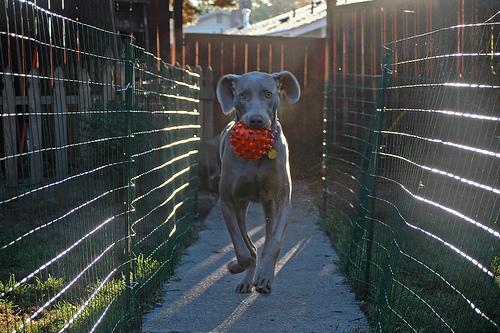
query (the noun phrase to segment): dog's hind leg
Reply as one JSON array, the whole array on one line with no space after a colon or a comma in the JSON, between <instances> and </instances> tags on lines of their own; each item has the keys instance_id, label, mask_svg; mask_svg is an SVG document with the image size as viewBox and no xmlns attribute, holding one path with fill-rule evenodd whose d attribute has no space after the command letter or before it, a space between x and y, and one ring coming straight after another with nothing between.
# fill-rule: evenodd
<instances>
[{"instance_id":1,"label":"dog's hind leg","mask_svg":"<svg viewBox=\"0 0 500 333\"><path fill-rule=\"evenodd\" d=\"M256 248L254 244L248 235L247 231L246 222L246 216L249 202L244 202L236 208L236 212L239 228L244 241L253 259L249 266L245 270L245 276L236 288L236 293L250 293L252 289L253 285L253 280L255 272L256 266L256 257L257 253Z\"/></svg>"},{"instance_id":2,"label":"dog's hind leg","mask_svg":"<svg viewBox=\"0 0 500 333\"><path fill-rule=\"evenodd\" d=\"M221 197L220 205L223 216L235 250L237 260L230 262L227 267L230 273L235 274L245 271L255 260L251 252L248 247L240 229L240 226L238 222L238 215L246 213L246 209L240 209L243 207L237 207L233 204L224 200Z\"/></svg>"}]
</instances>

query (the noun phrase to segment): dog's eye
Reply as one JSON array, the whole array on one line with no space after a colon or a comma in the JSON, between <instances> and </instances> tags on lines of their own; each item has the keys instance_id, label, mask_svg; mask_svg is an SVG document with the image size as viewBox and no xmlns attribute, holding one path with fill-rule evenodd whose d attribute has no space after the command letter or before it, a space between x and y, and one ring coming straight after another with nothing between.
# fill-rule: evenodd
<instances>
[{"instance_id":1,"label":"dog's eye","mask_svg":"<svg viewBox=\"0 0 500 333\"><path fill-rule=\"evenodd\" d=\"M239 96L241 100L246 100L247 99L247 95L243 93L240 93Z\"/></svg>"},{"instance_id":2,"label":"dog's eye","mask_svg":"<svg viewBox=\"0 0 500 333\"><path fill-rule=\"evenodd\" d=\"M270 91L266 91L265 93L265 97L267 98L271 98L272 97L272 93Z\"/></svg>"}]
</instances>

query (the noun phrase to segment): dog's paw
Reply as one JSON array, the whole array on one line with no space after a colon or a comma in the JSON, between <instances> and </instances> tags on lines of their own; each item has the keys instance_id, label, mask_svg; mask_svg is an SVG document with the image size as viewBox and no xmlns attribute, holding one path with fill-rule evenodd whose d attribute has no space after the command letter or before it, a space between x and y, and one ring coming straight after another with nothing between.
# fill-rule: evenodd
<instances>
[{"instance_id":1,"label":"dog's paw","mask_svg":"<svg viewBox=\"0 0 500 333\"><path fill-rule=\"evenodd\" d=\"M273 258L268 256L263 256L260 266L258 269L254 279L254 285L257 292L266 294L271 293L271 288L274 277L275 262Z\"/></svg>"},{"instance_id":2,"label":"dog's paw","mask_svg":"<svg viewBox=\"0 0 500 333\"><path fill-rule=\"evenodd\" d=\"M251 293L252 289L252 283L246 281L242 281L242 282L238 284L235 290L236 293Z\"/></svg>"},{"instance_id":3,"label":"dog's paw","mask_svg":"<svg viewBox=\"0 0 500 333\"><path fill-rule=\"evenodd\" d=\"M237 274L242 272L245 271L246 267L242 267L237 260L233 260L227 264L228 271L232 274Z\"/></svg>"},{"instance_id":4,"label":"dog's paw","mask_svg":"<svg viewBox=\"0 0 500 333\"><path fill-rule=\"evenodd\" d=\"M272 281L273 280L266 278L260 278L258 279L257 279L255 283L254 283L256 291L260 293L267 294L271 293L272 287L271 289Z\"/></svg>"}]
</instances>

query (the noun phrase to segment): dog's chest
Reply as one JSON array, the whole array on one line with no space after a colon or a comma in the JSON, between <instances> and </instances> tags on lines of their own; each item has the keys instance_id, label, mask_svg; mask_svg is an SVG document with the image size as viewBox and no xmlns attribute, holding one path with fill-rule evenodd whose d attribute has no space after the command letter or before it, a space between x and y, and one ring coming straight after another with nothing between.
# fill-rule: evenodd
<instances>
[{"instance_id":1,"label":"dog's chest","mask_svg":"<svg viewBox=\"0 0 500 333\"><path fill-rule=\"evenodd\" d=\"M269 167L249 167L245 168L243 165L244 171L232 175L231 179L232 195L236 198L246 199L254 201L260 201L264 199L269 199L273 196L275 191L283 187L285 179L282 179L281 175L282 174L274 170L270 170Z\"/></svg>"}]
</instances>

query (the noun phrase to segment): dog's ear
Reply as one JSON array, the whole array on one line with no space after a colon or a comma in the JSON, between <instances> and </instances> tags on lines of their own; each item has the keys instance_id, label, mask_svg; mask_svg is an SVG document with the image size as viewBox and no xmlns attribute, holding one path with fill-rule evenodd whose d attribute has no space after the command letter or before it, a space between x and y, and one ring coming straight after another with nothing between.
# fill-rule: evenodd
<instances>
[{"instance_id":1,"label":"dog's ear","mask_svg":"<svg viewBox=\"0 0 500 333\"><path fill-rule=\"evenodd\" d=\"M233 106L234 94L234 87L240 75L228 74L220 78L217 84L216 91L217 98L221 106L222 110L224 114L229 114L233 110L234 104Z\"/></svg>"},{"instance_id":2,"label":"dog's ear","mask_svg":"<svg viewBox=\"0 0 500 333\"><path fill-rule=\"evenodd\" d=\"M278 83L280 90L284 92L286 101L290 104L294 104L299 100L301 93L300 86L295 76L291 72L287 71L283 71L271 74Z\"/></svg>"}]
</instances>

